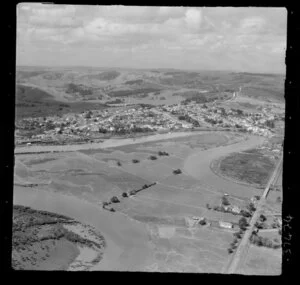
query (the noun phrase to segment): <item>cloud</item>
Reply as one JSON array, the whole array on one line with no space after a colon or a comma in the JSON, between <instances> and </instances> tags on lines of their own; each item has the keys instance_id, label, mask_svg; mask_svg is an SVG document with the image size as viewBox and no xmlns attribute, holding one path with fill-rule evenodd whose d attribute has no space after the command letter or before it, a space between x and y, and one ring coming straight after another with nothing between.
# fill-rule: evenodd
<instances>
[{"instance_id":1,"label":"cloud","mask_svg":"<svg viewBox=\"0 0 300 285\"><path fill-rule=\"evenodd\" d=\"M26 53L30 54L30 59L34 60L35 56L42 60L42 53L47 57L50 48L52 56L56 55L57 59L53 58L53 63L62 61L68 66L68 60L79 61L78 53L81 55L80 61L87 61L86 65L104 62L117 65L122 58L120 64L150 66L159 65L183 67L187 66L212 68L217 66L218 68L248 66L255 69L255 61L259 60L270 63L273 57L277 65L280 60L284 61L284 52L286 44L286 9L260 8L231 8L162 7L90 6L27 4L18 5L17 28L17 40L18 50L22 50L22 58L26 60ZM62 52L67 50L71 57L62 56Z\"/></svg>"},{"instance_id":2,"label":"cloud","mask_svg":"<svg viewBox=\"0 0 300 285\"><path fill-rule=\"evenodd\" d=\"M240 26L240 31L244 33L252 33L261 31L264 27L266 20L260 17L250 17L242 20Z\"/></svg>"},{"instance_id":3,"label":"cloud","mask_svg":"<svg viewBox=\"0 0 300 285\"><path fill-rule=\"evenodd\" d=\"M192 30L198 30L200 27L202 19L202 14L200 9L190 8L192 9L188 9L185 14L185 20L188 28Z\"/></svg>"}]
</instances>

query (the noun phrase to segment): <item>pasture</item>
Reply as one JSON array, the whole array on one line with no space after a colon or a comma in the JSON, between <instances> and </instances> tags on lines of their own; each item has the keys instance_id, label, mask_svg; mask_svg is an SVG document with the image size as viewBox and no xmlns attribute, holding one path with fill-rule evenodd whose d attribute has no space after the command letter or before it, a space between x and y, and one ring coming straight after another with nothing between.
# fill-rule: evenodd
<instances>
[{"instance_id":1,"label":"pasture","mask_svg":"<svg viewBox=\"0 0 300 285\"><path fill-rule=\"evenodd\" d=\"M240 268L239 267L237 273L251 275L280 275L281 271L282 249L273 249L251 245L247 256L245 261Z\"/></svg>"},{"instance_id":2,"label":"pasture","mask_svg":"<svg viewBox=\"0 0 300 285\"><path fill-rule=\"evenodd\" d=\"M127 222L137 221L148 227L148 238L152 248L153 259L151 264L142 270L149 270L155 268L159 271L175 271L179 270L189 272L220 272L229 257L227 250L232 239L232 233L212 226L202 226L198 225L189 229L185 219L192 216L203 217L216 222L221 220L236 223L240 217L227 213L210 211L206 208L207 204L213 205L218 204L224 192L238 194L244 199L253 194L241 191L233 182L226 181L222 186L226 189L216 186L215 181L220 184L221 178L215 175L210 169L210 163L220 145L230 144L237 139L234 135L229 133L203 132L204 133L178 138L123 146L106 149L83 150L75 152L53 153L34 155L21 155L17 157L16 176L20 175L22 179L31 178L39 179L46 184L43 188L54 193L65 194L100 205L115 196L121 201L111 205L116 212L111 214L115 216L124 216L131 219ZM199 176L192 175L184 167L186 159L191 156L194 161L200 161ZM122 193L138 189L155 182L154 186L144 189L130 197L122 197ZM158 151L167 152L169 156L159 156ZM173 173L174 169L181 169L183 173L177 174ZM158 159L154 160L149 159L152 154ZM133 163L134 159L138 159L138 163Z\"/></svg>"}]
</instances>

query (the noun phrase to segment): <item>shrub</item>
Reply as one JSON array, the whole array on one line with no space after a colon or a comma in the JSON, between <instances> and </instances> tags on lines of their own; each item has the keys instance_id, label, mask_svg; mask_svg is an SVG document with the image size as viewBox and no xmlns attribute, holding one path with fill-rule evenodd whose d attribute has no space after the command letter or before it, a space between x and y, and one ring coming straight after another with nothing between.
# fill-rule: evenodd
<instances>
[{"instance_id":1,"label":"shrub","mask_svg":"<svg viewBox=\"0 0 300 285\"><path fill-rule=\"evenodd\" d=\"M111 198L111 202L114 203L119 203L120 202L118 198L115 196L114 196Z\"/></svg>"},{"instance_id":2,"label":"shrub","mask_svg":"<svg viewBox=\"0 0 300 285\"><path fill-rule=\"evenodd\" d=\"M137 159L133 159L132 162L134 163L138 163L141 162Z\"/></svg>"},{"instance_id":3,"label":"shrub","mask_svg":"<svg viewBox=\"0 0 300 285\"><path fill-rule=\"evenodd\" d=\"M158 154L160 156L169 156L169 154L168 153L163 151L159 151Z\"/></svg>"},{"instance_id":4,"label":"shrub","mask_svg":"<svg viewBox=\"0 0 300 285\"><path fill-rule=\"evenodd\" d=\"M248 218L246 217L251 217L251 215L248 211L242 210L241 209L241 214L242 216Z\"/></svg>"},{"instance_id":5,"label":"shrub","mask_svg":"<svg viewBox=\"0 0 300 285\"><path fill-rule=\"evenodd\" d=\"M175 174L181 174L183 172L179 169L175 170L172 172Z\"/></svg>"},{"instance_id":6,"label":"shrub","mask_svg":"<svg viewBox=\"0 0 300 285\"><path fill-rule=\"evenodd\" d=\"M222 199L222 204L226 206L230 205L230 204L227 197L223 196Z\"/></svg>"},{"instance_id":7,"label":"shrub","mask_svg":"<svg viewBox=\"0 0 300 285\"><path fill-rule=\"evenodd\" d=\"M229 254L233 253L233 249L232 248L228 248L228 252Z\"/></svg>"},{"instance_id":8,"label":"shrub","mask_svg":"<svg viewBox=\"0 0 300 285\"><path fill-rule=\"evenodd\" d=\"M204 219L203 219L199 221L200 226L201 225L205 225L206 224L206 220Z\"/></svg>"},{"instance_id":9,"label":"shrub","mask_svg":"<svg viewBox=\"0 0 300 285\"><path fill-rule=\"evenodd\" d=\"M237 238L239 238L237 239L241 238L241 236L240 232L235 232L233 235Z\"/></svg>"},{"instance_id":10,"label":"shrub","mask_svg":"<svg viewBox=\"0 0 300 285\"><path fill-rule=\"evenodd\" d=\"M117 164L118 166L122 166L122 165L120 161L118 161Z\"/></svg>"},{"instance_id":11,"label":"shrub","mask_svg":"<svg viewBox=\"0 0 300 285\"><path fill-rule=\"evenodd\" d=\"M262 214L261 214L259 218L261 222L262 221L263 222L267 220L266 216Z\"/></svg>"},{"instance_id":12,"label":"shrub","mask_svg":"<svg viewBox=\"0 0 300 285\"><path fill-rule=\"evenodd\" d=\"M111 213L112 212L115 212L115 209L114 208L110 208Z\"/></svg>"},{"instance_id":13,"label":"shrub","mask_svg":"<svg viewBox=\"0 0 300 285\"><path fill-rule=\"evenodd\" d=\"M254 212L256 209L253 203L250 203L247 207L250 212Z\"/></svg>"},{"instance_id":14,"label":"shrub","mask_svg":"<svg viewBox=\"0 0 300 285\"><path fill-rule=\"evenodd\" d=\"M128 194L125 192L123 192L122 195L124 197L128 197Z\"/></svg>"},{"instance_id":15,"label":"shrub","mask_svg":"<svg viewBox=\"0 0 300 285\"><path fill-rule=\"evenodd\" d=\"M157 158L157 157L153 155L148 158L151 160L156 160Z\"/></svg>"},{"instance_id":16,"label":"shrub","mask_svg":"<svg viewBox=\"0 0 300 285\"><path fill-rule=\"evenodd\" d=\"M248 223L245 217L243 217L239 220L238 224L239 222L239 225L240 229L245 230L248 225Z\"/></svg>"}]
</instances>

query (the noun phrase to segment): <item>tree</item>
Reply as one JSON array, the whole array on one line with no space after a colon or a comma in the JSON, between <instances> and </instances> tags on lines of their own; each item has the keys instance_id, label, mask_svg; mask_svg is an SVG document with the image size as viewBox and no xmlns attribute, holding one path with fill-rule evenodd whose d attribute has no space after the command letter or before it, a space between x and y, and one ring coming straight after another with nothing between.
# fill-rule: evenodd
<instances>
[{"instance_id":1,"label":"tree","mask_svg":"<svg viewBox=\"0 0 300 285\"><path fill-rule=\"evenodd\" d=\"M239 238L237 239L241 238L241 233L239 232L235 232L233 235L237 238Z\"/></svg>"},{"instance_id":2,"label":"tree","mask_svg":"<svg viewBox=\"0 0 300 285\"><path fill-rule=\"evenodd\" d=\"M128 194L125 192L123 192L122 195L124 197L128 197Z\"/></svg>"},{"instance_id":3,"label":"tree","mask_svg":"<svg viewBox=\"0 0 300 285\"><path fill-rule=\"evenodd\" d=\"M242 216L248 218L246 217L251 217L251 215L248 211L242 210L241 209L241 214Z\"/></svg>"},{"instance_id":4,"label":"tree","mask_svg":"<svg viewBox=\"0 0 300 285\"><path fill-rule=\"evenodd\" d=\"M156 156L152 155L148 158L151 160L156 160L158 158Z\"/></svg>"},{"instance_id":5,"label":"tree","mask_svg":"<svg viewBox=\"0 0 300 285\"><path fill-rule=\"evenodd\" d=\"M172 172L175 174L181 174L183 172L179 169L175 170Z\"/></svg>"},{"instance_id":6,"label":"tree","mask_svg":"<svg viewBox=\"0 0 300 285\"><path fill-rule=\"evenodd\" d=\"M205 225L206 224L206 220L204 219L203 219L199 221L200 226L201 225Z\"/></svg>"},{"instance_id":7,"label":"tree","mask_svg":"<svg viewBox=\"0 0 300 285\"><path fill-rule=\"evenodd\" d=\"M262 222L266 221L267 219L265 215L261 214L259 218Z\"/></svg>"},{"instance_id":8,"label":"tree","mask_svg":"<svg viewBox=\"0 0 300 285\"><path fill-rule=\"evenodd\" d=\"M248 223L245 217L241 217L243 218L240 218L239 222L238 222L240 229L245 230L248 225Z\"/></svg>"},{"instance_id":9,"label":"tree","mask_svg":"<svg viewBox=\"0 0 300 285\"><path fill-rule=\"evenodd\" d=\"M141 162L137 159L133 159L132 162L134 163L138 163Z\"/></svg>"},{"instance_id":10,"label":"tree","mask_svg":"<svg viewBox=\"0 0 300 285\"><path fill-rule=\"evenodd\" d=\"M120 161L118 161L117 164L118 166L122 166L122 165Z\"/></svg>"},{"instance_id":11,"label":"tree","mask_svg":"<svg viewBox=\"0 0 300 285\"><path fill-rule=\"evenodd\" d=\"M227 197L223 196L222 199L222 204L226 206L231 204L229 203L231 202L229 202Z\"/></svg>"},{"instance_id":12,"label":"tree","mask_svg":"<svg viewBox=\"0 0 300 285\"><path fill-rule=\"evenodd\" d=\"M247 208L250 212L254 212L256 209L253 203L250 203L247 207Z\"/></svg>"},{"instance_id":13,"label":"tree","mask_svg":"<svg viewBox=\"0 0 300 285\"><path fill-rule=\"evenodd\" d=\"M120 202L118 198L115 196L114 196L111 198L111 202L114 203L119 203Z\"/></svg>"}]
</instances>

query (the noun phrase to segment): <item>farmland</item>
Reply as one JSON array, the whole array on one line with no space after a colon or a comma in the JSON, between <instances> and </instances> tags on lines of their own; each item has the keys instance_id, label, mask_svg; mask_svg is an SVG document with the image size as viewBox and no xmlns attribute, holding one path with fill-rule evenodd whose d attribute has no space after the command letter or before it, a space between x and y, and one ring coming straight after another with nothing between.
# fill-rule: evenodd
<instances>
[{"instance_id":1,"label":"farmland","mask_svg":"<svg viewBox=\"0 0 300 285\"><path fill-rule=\"evenodd\" d=\"M224 230L217 225L220 220L237 224L240 216L215 211L207 208L208 204L212 206L218 206L225 191L229 194L231 203L244 207L253 195L260 194L262 190L249 186L236 187L236 183L222 180L211 171L210 162L216 158L234 150L244 150L264 143L262 138L232 133L202 132L188 136L112 147L59 153L22 154L16 155L15 182L15 202L38 208L43 207L75 218L82 222L87 222L99 229L107 241L108 247L102 261L95 268L102 270L106 268L122 270L204 272L220 272L229 257L227 250L232 239L234 230ZM192 227L187 225L187 221L191 216L205 217L212 225ZM122 223L124 228L122 239L117 231L110 228L111 223L118 224ZM135 246L130 240L131 228L135 229ZM69 199L78 207L64 206ZM174 174L174 169L181 169L181 174ZM118 202L112 202L111 197L117 197ZM129 194L133 190L140 190L135 194ZM108 207L101 207L104 202L108 203ZM46 194L48 202L43 201ZM83 209L79 213L76 208Z\"/></svg>"},{"instance_id":2,"label":"farmland","mask_svg":"<svg viewBox=\"0 0 300 285\"><path fill-rule=\"evenodd\" d=\"M192 72L176 70L146 70L91 68L42 68L21 66L17 68L16 77L17 81L16 98L18 109L18 117L30 117L39 114L51 114L55 112L62 114L73 111L80 112L86 109L95 109L103 107L116 99L120 99L119 104L136 104L145 103L153 105L170 105L179 103L184 101L201 103L210 102L217 100L226 101L232 98L232 94L241 86L245 86L241 95L249 99L251 104L257 100L268 102L283 102L283 75L272 75L241 73L219 72L206 71ZM38 102L31 96L32 92L39 93ZM69 107L59 106L66 103Z\"/></svg>"},{"instance_id":3,"label":"farmland","mask_svg":"<svg viewBox=\"0 0 300 285\"><path fill-rule=\"evenodd\" d=\"M17 70L16 105L16 138L14 184L14 204L27 206L38 211L44 210L69 217L78 223L65 225L68 231L81 232L83 225L89 225L102 234L106 244L104 252L90 267L80 266L84 256L93 255L90 248L85 249L65 239L59 241L52 249L59 268L66 270L103 270L220 273L230 260L230 249L241 226L240 221L242 216L248 222L253 198L259 199L278 159L284 131L283 90L282 76L257 74L203 71L150 70L90 68L36 68L22 67ZM273 214L281 211L282 197L280 174L269 194L264 210L270 224ZM254 249L250 251L246 266L250 268L253 264ZM52 269L53 262L43 263L38 259L42 269ZM28 261L27 268L39 268Z\"/></svg>"}]
</instances>

